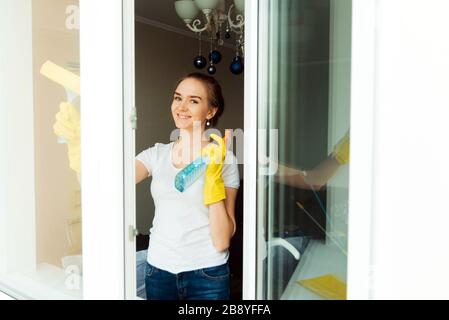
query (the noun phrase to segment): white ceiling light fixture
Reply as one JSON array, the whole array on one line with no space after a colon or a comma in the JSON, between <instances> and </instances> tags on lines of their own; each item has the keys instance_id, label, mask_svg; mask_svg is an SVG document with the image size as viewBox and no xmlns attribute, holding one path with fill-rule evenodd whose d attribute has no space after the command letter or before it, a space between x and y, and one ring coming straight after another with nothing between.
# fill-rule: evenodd
<instances>
[{"instance_id":1,"label":"white ceiling light fixture","mask_svg":"<svg viewBox=\"0 0 449 320\"><path fill-rule=\"evenodd\" d=\"M240 74L243 70L244 38L244 0L234 0L234 3L226 9L226 0L178 0L174 2L176 12L180 18L184 21L189 30L198 34L200 41L200 52L194 61L194 66L200 69L205 67L207 63L201 53L201 36L204 31L210 40L211 46L209 57L210 64L208 70L209 74L214 74L216 71L214 64L221 62L221 53L217 50L217 46L222 46L224 42L223 38L230 39L233 33L235 35L236 45L236 57L231 65L230 70L235 74ZM199 14L204 17L198 17Z\"/></svg>"},{"instance_id":2,"label":"white ceiling light fixture","mask_svg":"<svg viewBox=\"0 0 449 320\"><path fill-rule=\"evenodd\" d=\"M235 6L238 11L243 13L244 11L244 0L234 0L234 2Z\"/></svg>"},{"instance_id":3,"label":"white ceiling light fixture","mask_svg":"<svg viewBox=\"0 0 449 320\"><path fill-rule=\"evenodd\" d=\"M200 11L193 1L189 0L182 0L180 1L176 1L175 4L175 8L176 12L180 18L184 20L187 25L191 23L193 19L195 19Z\"/></svg>"}]
</instances>

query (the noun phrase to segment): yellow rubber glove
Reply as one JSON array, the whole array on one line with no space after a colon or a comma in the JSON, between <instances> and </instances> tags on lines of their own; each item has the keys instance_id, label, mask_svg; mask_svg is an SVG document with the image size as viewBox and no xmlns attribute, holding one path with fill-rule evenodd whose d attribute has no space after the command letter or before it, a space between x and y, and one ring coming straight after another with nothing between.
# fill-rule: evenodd
<instances>
[{"instance_id":1,"label":"yellow rubber glove","mask_svg":"<svg viewBox=\"0 0 449 320\"><path fill-rule=\"evenodd\" d=\"M67 102L62 102L60 105L60 111L55 115L56 121L53 127L54 133L58 136L62 137L66 140L68 149L68 155L70 168L80 174L81 169L80 162L80 115L78 110L74 106Z\"/></svg>"},{"instance_id":2,"label":"yellow rubber glove","mask_svg":"<svg viewBox=\"0 0 449 320\"><path fill-rule=\"evenodd\" d=\"M202 156L207 156L209 160L206 170L205 174L204 193L204 203L206 206L220 201L226 198L224 182L222 177L222 173L223 165L226 153L226 140L214 134L211 134L211 138L217 142L218 144L211 143L202 150Z\"/></svg>"},{"instance_id":3,"label":"yellow rubber glove","mask_svg":"<svg viewBox=\"0 0 449 320\"><path fill-rule=\"evenodd\" d=\"M341 164L343 165L348 163L349 161L350 141L349 134L349 130L345 135L335 146L332 154L335 159Z\"/></svg>"}]
</instances>

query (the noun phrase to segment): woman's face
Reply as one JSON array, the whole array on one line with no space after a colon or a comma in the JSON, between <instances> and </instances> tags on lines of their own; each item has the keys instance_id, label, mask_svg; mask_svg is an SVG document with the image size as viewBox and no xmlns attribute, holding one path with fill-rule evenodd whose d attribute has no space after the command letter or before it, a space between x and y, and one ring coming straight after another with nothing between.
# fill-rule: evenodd
<instances>
[{"instance_id":1,"label":"woman's face","mask_svg":"<svg viewBox=\"0 0 449 320\"><path fill-rule=\"evenodd\" d=\"M205 122L213 117L217 109L209 106L209 101L206 87L198 80L191 78L187 78L179 84L174 93L172 105L171 107L172 115L174 119L176 127L180 129L193 129L194 123L199 121L200 127L203 127Z\"/></svg>"}]
</instances>

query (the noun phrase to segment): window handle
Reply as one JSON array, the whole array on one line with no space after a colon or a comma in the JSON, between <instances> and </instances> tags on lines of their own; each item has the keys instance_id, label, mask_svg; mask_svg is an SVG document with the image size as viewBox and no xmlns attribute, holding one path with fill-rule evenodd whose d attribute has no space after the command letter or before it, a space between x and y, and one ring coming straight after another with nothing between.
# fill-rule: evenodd
<instances>
[{"instance_id":1,"label":"window handle","mask_svg":"<svg viewBox=\"0 0 449 320\"><path fill-rule=\"evenodd\" d=\"M129 225L129 236L131 241L133 241L135 237L136 237L140 234L139 233L138 229L133 226L134 225Z\"/></svg>"},{"instance_id":2,"label":"window handle","mask_svg":"<svg viewBox=\"0 0 449 320\"><path fill-rule=\"evenodd\" d=\"M131 112L130 118L131 126L133 130L137 130L137 119L138 119L137 115L137 111L136 107L133 107L132 111Z\"/></svg>"},{"instance_id":3,"label":"window handle","mask_svg":"<svg viewBox=\"0 0 449 320\"><path fill-rule=\"evenodd\" d=\"M283 247L287 250L294 256L296 260L299 260L300 258L300 252L290 243L284 239L283 238L275 237L270 240L270 244L272 247L277 246L281 246Z\"/></svg>"}]
</instances>

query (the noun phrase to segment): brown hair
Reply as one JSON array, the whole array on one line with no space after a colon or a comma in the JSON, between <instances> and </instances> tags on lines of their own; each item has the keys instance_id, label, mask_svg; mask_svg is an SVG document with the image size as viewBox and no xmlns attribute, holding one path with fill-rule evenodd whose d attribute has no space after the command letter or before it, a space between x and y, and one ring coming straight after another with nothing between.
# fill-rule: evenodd
<instances>
[{"instance_id":1,"label":"brown hair","mask_svg":"<svg viewBox=\"0 0 449 320\"><path fill-rule=\"evenodd\" d=\"M221 86L215 78L199 72L195 72L187 75L181 78L177 83L175 89L178 87L181 82L185 80L190 78L195 79L201 82L206 88L208 95L208 101L211 106L219 108L218 109L213 118L209 120L211 124L211 126L215 126L218 122L219 117L221 116L224 111L225 104L222 92Z\"/></svg>"}]
</instances>

